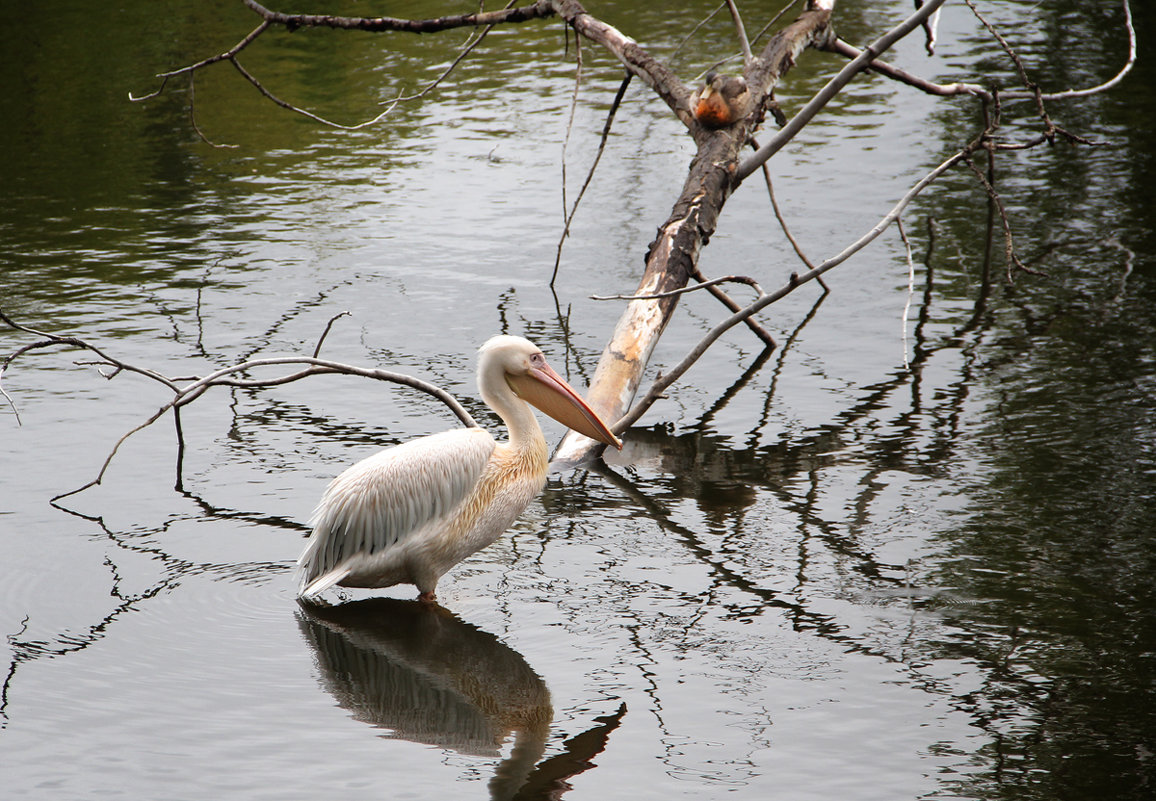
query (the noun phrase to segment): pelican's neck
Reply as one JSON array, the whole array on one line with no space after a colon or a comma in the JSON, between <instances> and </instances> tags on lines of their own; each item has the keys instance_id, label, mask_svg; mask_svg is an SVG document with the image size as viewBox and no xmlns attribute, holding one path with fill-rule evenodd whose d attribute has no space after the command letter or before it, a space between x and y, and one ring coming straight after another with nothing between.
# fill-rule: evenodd
<instances>
[{"instance_id":1,"label":"pelican's neck","mask_svg":"<svg viewBox=\"0 0 1156 801\"><path fill-rule=\"evenodd\" d=\"M516 395L506 381L504 371L479 369L478 380L479 388L482 398L501 418L506 425L509 433L509 443L517 451L537 450L546 451L546 441L531 406Z\"/></svg>"}]
</instances>

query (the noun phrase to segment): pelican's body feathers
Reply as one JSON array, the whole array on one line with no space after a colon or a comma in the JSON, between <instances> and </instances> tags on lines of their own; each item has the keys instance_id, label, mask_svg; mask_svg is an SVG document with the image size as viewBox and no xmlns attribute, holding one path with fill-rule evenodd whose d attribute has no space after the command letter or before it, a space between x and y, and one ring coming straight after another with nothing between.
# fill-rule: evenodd
<instances>
[{"instance_id":1,"label":"pelican's body feathers","mask_svg":"<svg viewBox=\"0 0 1156 801\"><path fill-rule=\"evenodd\" d=\"M423 437L386 449L359 462L332 481L312 517L313 533L298 563L301 574L301 597L314 596L335 585L351 587L386 587L401 583L415 584L424 599L432 600L438 579L453 566L498 538L544 486L548 464L548 446L527 400L574 429L620 448L621 443L561 378L549 368L539 350L523 338L504 336L490 339L481 350L477 379L483 399L508 424L510 443L498 443L481 428L461 429Z\"/></svg>"},{"instance_id":2,"label":"pelican's body feathers","mask_svg":"<svg viewBox=\"0 0 1156 801\"><path fill-rule=\"evenodd\" d=\"M304 595L315 595L340 582L349 586L375 586L354 581L367 572L403 572L406 541L429 527L440 528L457 513L475 489L497 444L491 435L481 428L467 428L429 435L381 451L348 468L329 485L310 522L315 532L298 563L302 570L302 589Z\"/></svg>"}]
</instances>

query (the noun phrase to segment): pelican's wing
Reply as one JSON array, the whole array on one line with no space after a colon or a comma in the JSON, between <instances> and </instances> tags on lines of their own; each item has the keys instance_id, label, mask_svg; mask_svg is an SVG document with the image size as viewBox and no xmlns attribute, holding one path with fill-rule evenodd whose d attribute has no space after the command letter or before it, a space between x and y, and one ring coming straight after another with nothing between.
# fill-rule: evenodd
<instances>
[{"instance_id":1,"label":"pelican's wing","mask_svg":"<svg viewBox=\"0 0 1156 801\"><path fill-rule=\"evenodd\" d=\"M345 564L351 557L375 554L389 549L426 524L451 515L476 485L496 445L492 436L481 428L465 428L423 437L383 450L350 467L330 483L312 517L313 533L298 563L301 574L301 595L314 595L341 581L349 572Z\"/></svg>"}]
</instances>

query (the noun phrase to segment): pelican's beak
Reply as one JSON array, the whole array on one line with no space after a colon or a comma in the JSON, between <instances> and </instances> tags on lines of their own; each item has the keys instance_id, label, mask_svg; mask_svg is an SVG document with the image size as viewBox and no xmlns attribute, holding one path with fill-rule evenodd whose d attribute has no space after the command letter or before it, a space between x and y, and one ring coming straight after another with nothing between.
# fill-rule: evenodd
<instances>
[{"instance_id":1,"label":"pelican's beak","mask_svg":"<svg viewBox=\"0 0 1156 801\"><path fill-rule=\"evenodd\" d=\"M518 396L562 424L588 437L621 450L622 444L609 428L568 384L551 368L543 363L541 367L535 367L523 375L506 374L507 382Z\"/></svg>"}]
</instances>

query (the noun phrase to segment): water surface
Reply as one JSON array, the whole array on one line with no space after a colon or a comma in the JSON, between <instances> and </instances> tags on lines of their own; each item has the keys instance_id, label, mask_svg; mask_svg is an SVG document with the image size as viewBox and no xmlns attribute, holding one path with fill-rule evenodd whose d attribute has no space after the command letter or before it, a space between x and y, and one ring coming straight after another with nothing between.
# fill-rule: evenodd
<instances>
[{"instance_id":1,"label":"water surface","mask_svg":"<svg viewBox=\"0 0 1156 801\"><path fill-rule=\"evenodd\" d=\"M1154 102L1141 88L1156 77L1143 59L1119 92L1053 108L1057 122L1106 146L1056 146L1001 158L996 167L1022 255L1048 274L1007 281L989 203L968 172L949 175L906 214L916 271L909 309L907 251L893 233L829 276L830 295L806 287L763 315L781 346L767 355L747 331L735 330L626 436L627 448L592 470L557 474L508 535L442 580L441 611L417 608L403 587L320 614L296 606L292 573L312 506L333 474L377 448L455 424L434 401L351 378L321 378L276 389L210 394L185 411L182 464L168 419L129 440L101 485L54 506L48 499L91 480L117 439L165 402L165 392L130 374L106 381L74 353L30 353L4 375L23 422L6 406L0 419L0 630L4 631L0 753L14 798L134 797L657 798L1147 798L1153 776L1156 532L1156 293L1152 207ZM268 105L224 66L197 79L197 121L213 149L189 125L187 85L139 105L125 98L156 88L155 73L227 48L255 24L241 4L129 5L98 15L79 2L23 10L0 53L7 124L0 127L0 289L4 310L32 326L87 338L128 361L173 375L199 374L254 356L309 351L336 313L325 356L415 373L460 395L480 421L495 424L473 389L474 348L498 331L531 336L577 385L587 381L620 308L588 297L634 289L646 246L669 210L693 152L688 138L641 86L631 87L564 251L555 293L547 286L560 233L563 154L571 200L590 162L621 71L610 58L583 47L583 82L569 133L575 64L556 21L500 32L428 99L358 132L328 130ZM831 255L872 225L906 188L975 133L976 109L961 101L940 102L865 76L772 164L777 196L813 259ZM466 33L424 38L300 32L270 35L243 58L278 94L345 123L372 117L382 101L439 73ZM1124 62L1119 5L1108 3L990 4L1047 90L1097 83ZM707 275L749 274L773 288L799 267L754 181L732 197L700 265ZM693 78L734 48L721 15L681 51L678 44L711 7L691 3L661 12L617 4L594 8ZM913 40L894 55L908 69L949 80L975 68L1008 84L1016 75L966 9L950 4L934 60ZM673 365L722 315L709 298L688 297L663 338L652 369ZM839 60L807 53L778 94L788 112L826 81ZM909 8L841 4L839 32L859 44ZM1007 110L1006 135L1028 136L1031 116ZM4 353L31 340L4 330ZM1142 38L1151 32L1151 11L1136 9Z\"/></svg>"}]
</instances>

